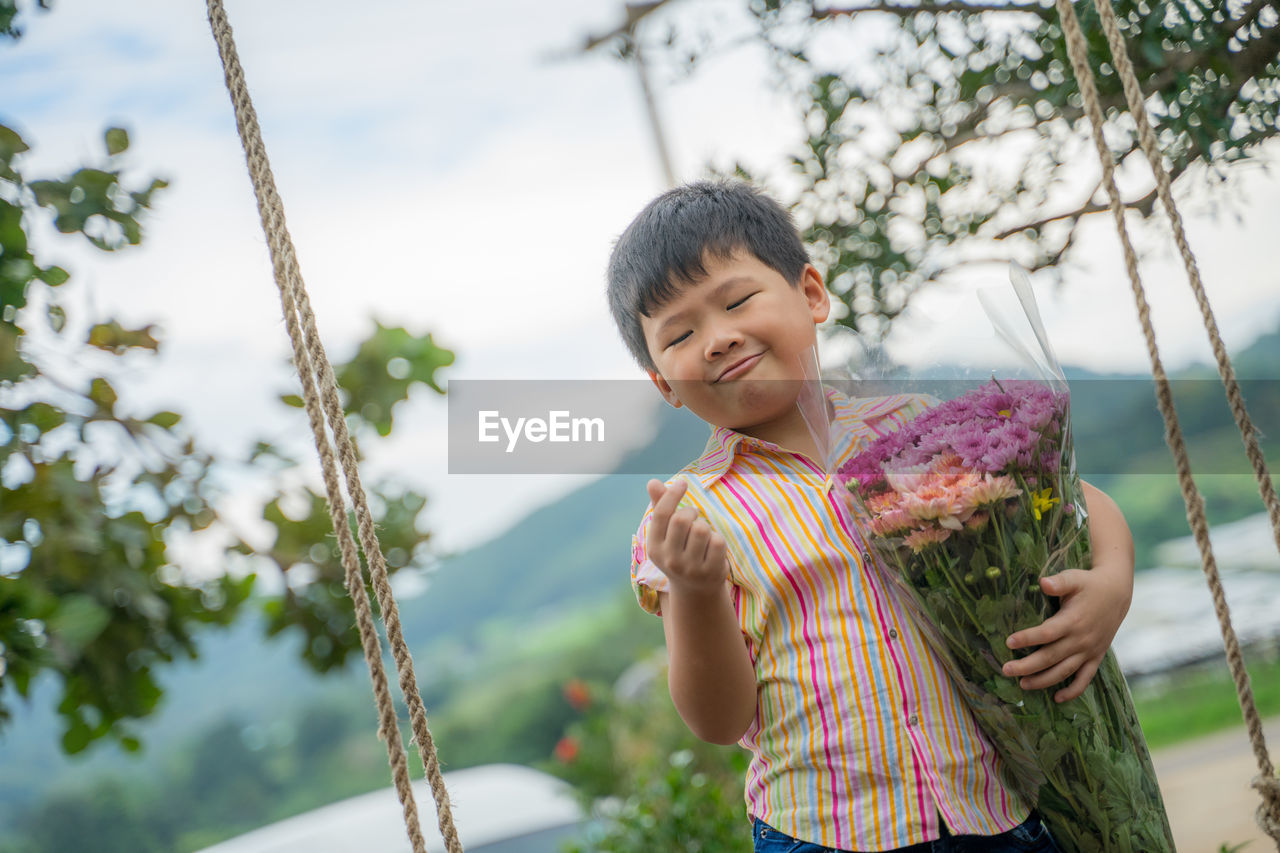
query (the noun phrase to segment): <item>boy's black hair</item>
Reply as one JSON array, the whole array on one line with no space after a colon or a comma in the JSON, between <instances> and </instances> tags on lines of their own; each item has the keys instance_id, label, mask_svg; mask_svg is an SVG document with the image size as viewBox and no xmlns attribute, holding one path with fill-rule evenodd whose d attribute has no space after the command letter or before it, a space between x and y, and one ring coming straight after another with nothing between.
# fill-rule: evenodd
<instances>
[{"instance_id":1,"label":"boy's black hair","mask_svg":"<svg viewBox=\"0 0 1280 853\"><path fill-rule=\"evenodd\" d=\"M643 369L657 370L644 339L640 318L674 298L681 288L706 275L704 258L728 259L735 250L746 250L796 287L809 257L791 216L777 201L742 180L706 181L690 183L665 192L647 205L618 238L610 257L607 273L608 299L611 313L628 349Z\"/></svg>"}]
</instances>

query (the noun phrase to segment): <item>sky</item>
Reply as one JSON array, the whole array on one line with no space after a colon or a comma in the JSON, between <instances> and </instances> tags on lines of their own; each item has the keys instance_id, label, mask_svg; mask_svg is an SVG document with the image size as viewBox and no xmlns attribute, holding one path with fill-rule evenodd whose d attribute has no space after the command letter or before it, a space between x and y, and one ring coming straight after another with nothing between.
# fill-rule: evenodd
<instances>
[{"instance_id":1,"label":"sky","mask_svg":"<svg viewBox=\"0 0 1280 853\"><path fill-rule=\"evenodd\" d=\"M643 205L665 187L634 69L604 55L571 55L587 34L609 29L621 19L621 3L574 0L340 4L326 0L226 1L226 5L322 337L332 361L347 359L377 321L432 335L458 355L442 379L642 379L617 336L605 304L603 271L612 242ZM0 49L1 119L18 129L35 149L23 166L27 174L63 173L100 157L102 129L118 123L132 134L127 161L136 182L153 175L171 181L147 217L145 245L110 255L44 233L37 244L45 262L60 262L74 273L67 292L83 323L110 315L128 324L156 323L164 335L160 357L131 356L112 372L124 408L179 410L202 445L241 458L260 436L294 449L307 464L295 476L319 488L318 464L303 414L278 404L276 395L295 392L288 340L217 54L201 3L141 0L120 4L59 0L51 13L28 13L23 41ZM713 59L690 76L655 70L655 90L679 179L699 178L706 164L741 162L785 182L786 155L801 137L795 107L775 83L761 50L745 45ZM1231 350L1280 325L1280 285L1270 245L1280 230L1280 178L1254 167L1227 188L1209 188L1192 174L1175 188L1222 334ZM423 522L442 549L461 549L492 536L530 510L588 482L590 476L460 476L447 473L446 399L417 390L397 414L396 433L368 455L366 483L392 473L430 496ZM1088 221L1060 291L1038 276L1032 283L1059 359L1099 370L1150 370L1111 220ZM1199 314L1166 234L1140 233L1145 283L1167 368L1211 357ZM902 324L903 341L975 309L972 288L1002 281L1002 270L957 275L921 298ZM222 513L246 538L264 545L253 476L231 475ZM672 3L672 15L707 15L724 34L747 31L738 2ZM1208 210L1215 193L1232 192L1243 216L1214 219ZM65 376L85 375L83 364L65 364Z\"/></svg>"}]
</instances>

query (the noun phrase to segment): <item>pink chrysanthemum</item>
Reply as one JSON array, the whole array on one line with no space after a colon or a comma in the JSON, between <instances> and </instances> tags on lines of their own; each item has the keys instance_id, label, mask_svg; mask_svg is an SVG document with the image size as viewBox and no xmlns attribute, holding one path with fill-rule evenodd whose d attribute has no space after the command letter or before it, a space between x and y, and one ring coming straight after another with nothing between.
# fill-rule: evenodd
<instances>
[{"instance_id":1,"label":"pink chrysanthemum","mask_svg":"<svg viewBox=\"0 0 1280 853\"><path fill-rule=\"evenodd\" d=\"M910 527L916 521L902 509L890 509L876 516L870 523L870 529L876 536L892 536Z\"/></svg>"},{"instance_id":2,"label":"pink chrysanthemum","mask_svg":"<svg viewBox=\"0 0 1280 853\"><path fill-rule=\"evenodd\" d=\"M904 542L914 553L918 553L926 547L943 542L950 537L952 531L948 529L936 528L923 528L913 532L904 537Z\"/></svg>"},{"instance_id":3,"label":"pink chrysanthemum","mask_svg":"<svg viewBox=\"0 0 1280 853\"><path fill-rule=\"evenodd\" d=\"M995 476L988 473L983 475L981 481L973 484L966 490L962 498L966 505L975 507L988 505L1002 501L1020 494L1021 490L1017 488L1014 479L1008 476Z\"/></svg>"}]
</instances>

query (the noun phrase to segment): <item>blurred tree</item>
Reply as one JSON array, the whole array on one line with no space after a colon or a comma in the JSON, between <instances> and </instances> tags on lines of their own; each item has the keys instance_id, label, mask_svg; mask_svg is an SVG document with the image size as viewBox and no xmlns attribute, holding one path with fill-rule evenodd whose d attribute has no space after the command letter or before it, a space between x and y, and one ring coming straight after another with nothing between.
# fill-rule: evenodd
<instances>
[{"instance_id":1,"label":"blurred tree","mask_svg":"<svg viewBox=\"0 0 1280 853\"><path fill-rule=\"evenodd\" d=\"M792 191L793 211L845 312L840 322L878 341L915 292L962 264L1015 258L1031 269L1051 268L1068 257L1085 216L1108 209L1094 147L1051 0L819 3L812 0L747 0L752 25L745 35L729 33L722 16L698 19L696 5L660 1L628 5L629 18L645 18L598 40L624 59L633 57L632 32L647 32L646 58L689 74L702 59L747 42L767 44L781 83L795 93L804 141L792 158L798 191ZM1276 135L1280 93L1280 6L1270 0L1114 0L1164 157L1174 179L1192 169L1225 182L1236 164L1260 165L1259 145ZM1154 211L1156 195L1092 1L1076 2L1108 119L1107 140L1121 167L1127 208L1147 217ZM1219 185L1214 199L1232 201Z\"/></svg>"},{"instance_id":2,"label":"blurred tree","mask_svg":"<svg viewBox=\"0 0 1280 853\"><path fill-rule=\"evenodd\" d=\"M114 780L100 780L90 787L72 792L61 792L48 798L34 811L18 822L24 834L22 841L16 843L13 853L40 853L92 849L101 853L171 853L175 848L175 833L167 827L155 828L144 824L142 817L147 811L146 796L129 787L116 784Z\"/></svg>"},{"instance_id":3,"label":"blurred tree","mask_svg":"<svg viewBox=\"0 0 1280 853\"><path fill-rule=\"evenodd\" d=\"M198 446L174 411L126 412L108 375L116 360L132 352L159 353L156 327L128 328L110 317L78 329L63 294L69 273L37 260L28 232L48 219L61 234L79 234L104 252L139 244L142 216L166 182L156 179L132 189L121 173L130 138L122 127L105 131L105 160L64 177L34 180L23 175L20 162L30 146L13 128L0 123L0 689L11 684L22 697L40 674L61 680L62 747L73 753L108 735L134 751L141 746L126 723L152 713L162 693L152 669L181 655L196 657L196 632L201 625L227 625L240 614L254 589L255 571L198 579L172 561L169 539L209 529L225 535L227 568L236 554L276 568L287 578L282 594L262 597L271 635L292 628L305 633L304 657L318 672L342 665L360 646L323 496L306 487L285 489L280 473L297 463L268 441L259 441L247 460L216 459ZM348 391L344 403L354 437L390 434L393 408L420 382L443 394L433 375L454 358L430 338L379 324L351 361L334 368ZM259 555L214 510L214 466L241 464L271 478L272 497L263 506L263 519L276 529L275 544ZM424 567L426 535L415 524L427 498L400 487L376 483L367 488L390 568ZM16 40L20 10L14 0L0 0L0 34ZM12 693L0 693L0 727L9 716ZM292 518L281 507L291 499L306 511Z\"/></svg>"},{"instance_id":4,"label":"blurred tree","mask_svg":"<svg viewBox=\"0 0 1280 853\"><path fill-rule=\"evenodd\" d=\"M564 685L565 698L582 715L568 726L543 769L571 782L584 807L593 811L598 823L585 838L567 848L573 853L604 851L611 853L643 853L654 850L691 852L741 849L750 839L750 826L743 797L748 753L739 747L713 745L696 738L678 716L668 694L665 663L655 657L643 663L651 676L624 697L604 684Z\"/></svg>"}]
</instances>

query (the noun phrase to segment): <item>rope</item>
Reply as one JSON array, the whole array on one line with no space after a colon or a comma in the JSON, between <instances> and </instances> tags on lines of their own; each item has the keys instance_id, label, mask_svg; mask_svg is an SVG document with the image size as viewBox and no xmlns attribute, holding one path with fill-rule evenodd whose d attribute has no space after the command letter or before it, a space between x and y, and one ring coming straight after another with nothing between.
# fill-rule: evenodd
<instances>
[{"instance_id":1,"label":"rope","mask_svg":"<svg viewBox=\"0 0 1280 853\"><path fill-rule=\"evenodd\" d=\"M304 402L322 464L327 500L345 571L346 586L354 604L364 655L368 664L379 715L378 737L385 741L394 782L402 807L406 828L415 853L426 853L410 781L406 756L382 659L382 651L345 509L331 447L323 427L325 415L332 430L356 516L359 534L397 669L399 684L410 713L411 726L436 803L439 828L449 853L462 853L437 755L401 626L397 607L362 486L353 444L348 432L331 365L320 340L258 124L222 1L207 0L208 16L220 55L273 264L273 271L302 386Z\"/></svg>"},{"instance_id":2,"label":"rope","mask_svg":"<svg viewBox=\"0 0 1280 853\"><path fill-rule=\"evenodd\" d=\"M1084 38L1071 0L1056 0L1072 65L1086 106L1128 272L1153 369L1159 407L1166 424L1166 438L1174 454L1178 479L1220 625L1229 666L1260 773L1251 783L1263 799L1257 813L1258 825L1280 845L1280 784L1266 746L1262 725L1211 547L1203 500L1193 479L1167 376L1161 362L1134 251L1126 229L1120 196L1114 181L1114 160L1102 136L1103 116ZM1159 197L1173 225L1175 239L1206 326L1226 392L1280 547L1280 505L1226 350L1221 340L1170 187L1171 182L1145 111L1144 100L1110 1L1094 0L1124 89L1130 113L1138 125L1139 140L1155 175Z\"/></svg>"}]
</instances>

